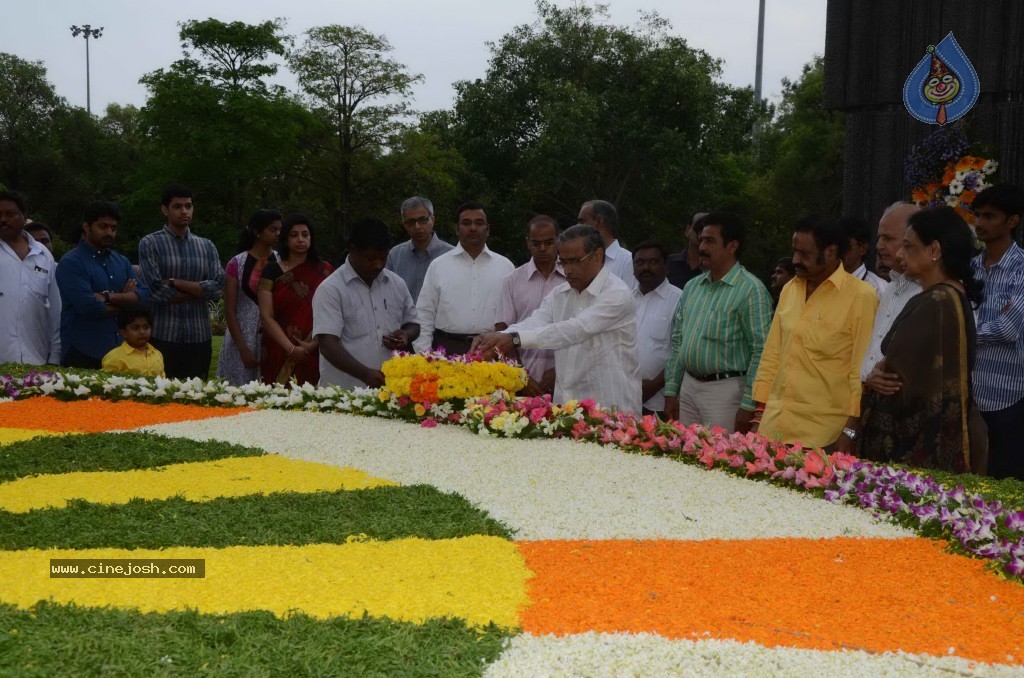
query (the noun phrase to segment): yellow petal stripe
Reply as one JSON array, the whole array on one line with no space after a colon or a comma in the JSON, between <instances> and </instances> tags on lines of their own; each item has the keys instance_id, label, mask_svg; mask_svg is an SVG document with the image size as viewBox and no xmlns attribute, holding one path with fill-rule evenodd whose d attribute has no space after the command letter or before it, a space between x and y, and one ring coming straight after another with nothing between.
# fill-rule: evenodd
<instances>
[{"instance_id":1,"label":"yellow petal stripe","mask_svg":"<svg viewBox=\"0 0 1024 678\"><path fill-rule=\"evenodd\" d=\"M0 601L26 608L43 599L92 607L112 606L150 612L191 609L213 614L265 609L281 617L297 611L322 619L339 616L360 617L364 614L419 623L431 618L460 618L478 627L493 622L506 628L518 625L518 611L527 604L526 580L532 576L514 543L498 537L473 536L446 540L407 539L298 546L203 548L178 547L161 550L129 550L117 549L0 551L0 597ZM50 558L130 559L140 565L150 558L205 558L205 578L181 579L104 578L49 578Z\"/></svg>"},{"instance_id":2,"label":"yellow petal stripe","mask_svg":"<svg viewBox=\"0 0 1024 678\"><path fill-rule=\"evenodd\" d=\"M12 443L43 436L65 435L64 433L53 431L29 429L4 427L0 427L0 446L7 445Z\"/></svg>"},{"instance_id":3,"label":"yellow petal stripe","mask_svg":"<svg viewBox=\"0 0 1024 678\"><path fill-rule=\"evenodd\" d=\"M64 508L71 499L83 499L95 503L114 504L125 503L134 498L157 500L180 496L190 501L207 501L215 498L279 492L307 492L364 489L397 483L373 477L357 469L335 467L311 462L288 459L275 455L257 457L228 458L214 461L184 463L149 469L112 472L78 472L28 477L0 484L0 509L16 513L42 508Z\"/></svg>"}]
</instances>

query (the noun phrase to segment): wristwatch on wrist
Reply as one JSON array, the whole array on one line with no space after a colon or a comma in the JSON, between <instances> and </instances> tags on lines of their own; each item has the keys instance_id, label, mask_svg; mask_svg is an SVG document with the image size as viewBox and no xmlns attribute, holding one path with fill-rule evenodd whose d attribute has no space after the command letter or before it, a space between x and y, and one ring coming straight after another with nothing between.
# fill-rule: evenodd
<instances>
[{"instance_id":1,"label":"wristwatch on wrist","mask_svg":"<svg viewBox=\"0 0 1024 678\"><path fill-rule=\"evenodd\" d=\"M110 295L111 294L109 290L104 290L102 293L103 296L106 304L112 304Z\"/></svg>"},{"instance_id":2,"label":"wristwatch on wrist","mask_svg":"<svg viewBox=\"0 0 1024 678\"><path fill-rule=\"evenodd\" d=\"M850 440L856 440L857 436L857 431L853 429L848 427L844 427L841 432L846 435Z\"/></svg>"},{"instance_id":3,"label":"wristwatch on wrist","mask_svg":"<svg viewBox=\"0 0 1024 678\"><path fill-rule=\"evenodd\" d=\"M168 285L172 290L176 290L175 281L175 279L169 277L168 281Z\"/></svg>"},{"instance_id":4,"label":"wristwatch on wrist","mask_svg":"<svg viewBox=\"0 0 1024 678\"><path fill-rule=\"evenodd\" d=\"M511 334L513 346L518 349L521 345L521 341L519 333L513 332Z\"/></svg>"}]
</instances>

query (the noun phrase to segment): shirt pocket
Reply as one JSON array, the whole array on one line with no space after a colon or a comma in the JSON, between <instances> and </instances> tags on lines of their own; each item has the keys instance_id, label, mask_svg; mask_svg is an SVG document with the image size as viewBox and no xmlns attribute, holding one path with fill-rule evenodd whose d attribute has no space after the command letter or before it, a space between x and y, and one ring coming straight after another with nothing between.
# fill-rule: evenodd
<instances>
[{"instance_id":1,"label":"shirt pocket","mask_svg":"<svg viewBox=\"0 0 1024 678\"><path fill-rule=\"evenodd\" d=\"M670 340L672 332L672 315L661 314L650 317L644 330L649 338L654 341L660 343L664 343Z\"/></svg>"},{"instance_id":2,"label":"shirt pocket","mask_svg":"<svg viewBox=\"0 0 1024 678\"><path fill-rule=\"evenodd\" d=\"M374 316L370 309L360 300L352 303L350 307L345 309L344 318L344 338L350 340L355 340L363 338L371 332L374 328Z\"/></svg>"},{"instance_id":3,"label":"shirt pocket","mask_svg":"<svg viewBox=\"0 0 1024 678\"><path fill-rule=\"evenodd\" d=\"M802 342L809 358L816 367L835 373L844 373L850 370L852 346L852 340L848 328L843 324L837 323L828 319L811 320L801 333Z\"/></svg>"},{"instance_id":4,"label":"shirt pocket","mask_svg":"<svg viewBox=\"0 0 1024 678\"><path fill-rule=\"evenodd\" d=\"M27 287L29 294L34 301L40 303L46 308L50 308L49 290L50 286L48 273L34 269L29 274L27 280Z\"/></svg>"}]
</instances>

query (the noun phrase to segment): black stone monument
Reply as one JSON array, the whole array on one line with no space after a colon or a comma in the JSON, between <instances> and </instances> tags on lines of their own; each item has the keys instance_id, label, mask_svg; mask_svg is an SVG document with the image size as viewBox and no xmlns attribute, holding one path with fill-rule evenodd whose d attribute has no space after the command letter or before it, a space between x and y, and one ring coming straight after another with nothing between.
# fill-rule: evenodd
<instances>
[{"instance_id":1,"label":"black stone monument","mask_svg":"<svg viewBox=\"0 0 1024 678\"><path fill-rule=\"evenodd\" d=\"M996 180L1024 186L1024 0L828 0L826 26L824 106L847 113L843 191L843 214L858 216L875 225L885 207L897 200L909 199L910 189L903 177L904 161L911 147L939 127L914 120L903 105L903 88L906 79L927 49L952 32L978 74L982 91L973 109L963 118L970 141L991 145L1000 164Z\"/></svg>"}]
</instances>

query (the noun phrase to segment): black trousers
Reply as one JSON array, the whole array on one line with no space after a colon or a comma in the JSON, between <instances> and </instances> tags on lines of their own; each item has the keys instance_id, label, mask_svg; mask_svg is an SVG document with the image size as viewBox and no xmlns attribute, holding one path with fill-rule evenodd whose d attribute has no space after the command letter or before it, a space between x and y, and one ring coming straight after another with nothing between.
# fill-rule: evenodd
<instances>
[{"instance_id":1,"label":"black trousers","mask_svg":"<svg viewBox=\"0 0 1024 678\"><path fill-rule=\"evenodd\" d=\"M208 340L204 342L192 343L183 343L162 341L154 338L150 342L163 356L166 376L170 378L185 379L198 377L204 380L208 379L212 353L212 342Z\"/></svg>"},{"instance_id":2,"label":"black trousers","mask_svg":"<svg viewBox=\"0 0 1024 678\"><path fill-rule=\"evenodd\" d=\"M467 335L453 334L440 330L435 330L433 336L432 349L444 348L447 354L452 355L461 355L469 352L472 342L476 335Z\"/></svg>"},{"instance_id":3,"label":"black trousers","mask_svg":"<svg viewBox=\"0 0 1024 678\"><path fill-rule=\"evenodd\" d=\"M102 358L95 358L85 354L72 346L62 361L62 365L67 367L98 370L101 369Z\"/></svg>"},{"instance_id":4,"label":"black trousers","mask_svg":"<svg viewBox=\"0 0 1024 678\"><path fill-rule=\"evenodd\" d=\"M1011 478L1024 481L1024 398L1013 405L1002 410L981 413L988 427L989 450L988 465L988 474L996 479Z\"/></svg>"}]
</instances>

